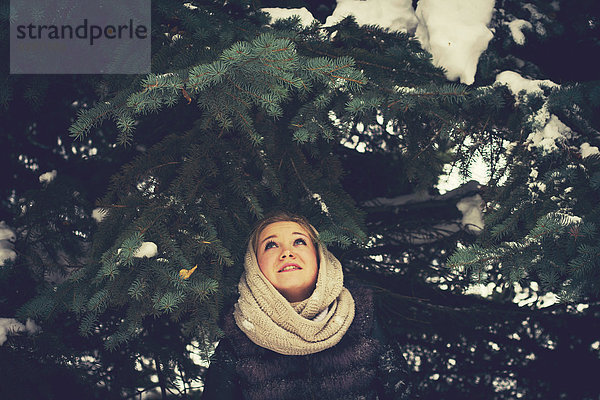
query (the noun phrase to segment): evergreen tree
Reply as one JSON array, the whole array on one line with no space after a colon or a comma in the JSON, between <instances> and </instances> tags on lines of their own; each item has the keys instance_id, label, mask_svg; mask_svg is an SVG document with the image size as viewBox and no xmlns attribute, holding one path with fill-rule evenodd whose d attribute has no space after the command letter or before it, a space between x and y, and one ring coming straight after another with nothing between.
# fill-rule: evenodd
<instances>
[{"instance_id":1,"label":"evergreen tree","mask_svg":"<svg viewBox=\"0 0 600 400\"><path fill-rule=\"evenodd\" d=\"M50 77L8 76L0 86L5 111L1 120L12 157L3 161L11 176L2 193L2 219L15 229L17 260L1 267L0 283L18 286L21 295L3 291L2 314L37 321L44 331L36 343L14 336L0 350L25 368L40 354L47 354L47 365L75 366L90 373L78 386L99 385L96 397L122 398L159 387L163 394L191 395L201 384L202 367L191 361L190 345L207 356L220 334L218 318L235 296L248 230L267 209L285 207L307 216L320 232L320 237L342 260L349 276L371 284L378 294L380 316L388 332L403 344L424 398L560 398L591 398L597 391L587 369L573 367L575 356L597 366L592 333L597 326L598 288L596 229L598 217L599 156L587 154L598 144L598 82L573 83L553 78L561 87L547 83L534 93L513 93L508 86L494 83L499 72L512 69L525 77L543 80L549 72L533 57L520 60L526 49L573 28L580 20L539 0L526 5L508 0L499 3L492 24L496 35L481 59L474 85L450 83L413 36L372 26L360 27L351 17L332 27L302 27L297 19L270 22L255 1L152 1L152 74L144 76ZM490 182L484 187L471 183L442 196L435 187L447 164L455 165L467 179L470 167L478 155L489 165ZM513 305L515 280L534 297L556 292L564 302L545 311ZM486 224L481 234L462 224L457 202L482 197ZM514 42L507 23L519 18L530 23L524 47ZM463 293L474 281L496 285L489 300ZM569 365L578 382L572 385L554 376L562 370L546 368L555 363ZM550 122L565 134L551 143L543 135ZM56 179L40 184L38 174L57 169ZM575 299L590 305L584 312L574 309ZM587 29L573 34L587 45ZM598 21L585 1L587 21ZM24 350L33 356L18 359ZM7 37L1 41L7 54Z\"/></svg>"}]
</instances>

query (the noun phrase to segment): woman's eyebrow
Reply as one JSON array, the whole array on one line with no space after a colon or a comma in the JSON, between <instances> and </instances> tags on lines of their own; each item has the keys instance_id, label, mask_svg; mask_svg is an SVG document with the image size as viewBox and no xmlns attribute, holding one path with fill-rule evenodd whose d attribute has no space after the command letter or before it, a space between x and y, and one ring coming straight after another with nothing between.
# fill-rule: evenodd
<instances>
[{"instance_id":1,"label":"woman's eyebrow","mask_svg":"<svg viewBox=\"0 0 600 400\"><path fill-rule=\"evenodd\" d=\"M262 243L269 239L273 238L277 236L278 235L274 234L272 235L271 235L263 239L261 242Z\"/></svg>"},{"instance_id":2,"label":"woman's eyebrow","mask_svg":"<svg viewBox=\"0 0 600 400\"><path fill-rule=\"evenodd\" d=\"M303 235L302 236L308 237L307 235L301 232L293 232L293 234Z\"/></svg>"}]
</instances>

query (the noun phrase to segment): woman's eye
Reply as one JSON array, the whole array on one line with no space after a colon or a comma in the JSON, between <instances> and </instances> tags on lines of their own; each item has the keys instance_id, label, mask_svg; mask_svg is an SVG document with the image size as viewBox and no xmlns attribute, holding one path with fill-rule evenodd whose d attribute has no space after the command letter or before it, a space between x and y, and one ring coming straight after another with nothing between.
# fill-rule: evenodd
<instances>
[{"instance_id":1,"label":"woman's eye","mask_svg":"<svg viewBox=\"0 0 600 400\"><path fill-rule=\"evenodd\" d=\"M265 250L267 250L273 247L277 247L276 246L275 242L272 241L268 242L265 246Z\"/></svg>"},{"instance_id":2,"label":"woman's eye","mask_svg":"<svg viewBox=\"0 0 600 400\"><path fill-rule=\"evenodd\" d=\"M298 244L306 245L306 243L304 239L299 238L294 241L295 246L296 245L300 245Z\"/></svg>"}]
</instances>

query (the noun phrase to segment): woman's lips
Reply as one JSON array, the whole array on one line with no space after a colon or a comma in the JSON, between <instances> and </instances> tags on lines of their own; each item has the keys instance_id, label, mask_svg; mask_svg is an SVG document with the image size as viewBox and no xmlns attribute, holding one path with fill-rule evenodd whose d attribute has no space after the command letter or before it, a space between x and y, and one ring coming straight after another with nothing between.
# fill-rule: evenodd
<instances>
[{"instance_id":1,"label":"woman's lips","mask_svg":"<svg viewBox=\"0 0 600 400\"><path fill-rule=\"evenodd\" d=\"M303 269L297 264L292 263L288 263L281 267L278 271L278 273L282 272L286 272L298 270L299 270Z\"/></svg>"}]
</instances>

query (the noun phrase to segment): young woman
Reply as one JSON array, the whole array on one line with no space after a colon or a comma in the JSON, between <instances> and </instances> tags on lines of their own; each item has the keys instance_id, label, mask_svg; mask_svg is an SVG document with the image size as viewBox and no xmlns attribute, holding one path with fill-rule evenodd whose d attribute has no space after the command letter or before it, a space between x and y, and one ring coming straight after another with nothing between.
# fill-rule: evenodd
<instances>
[{"instance_id":1,"label":"young woman","mask_svg":"<svg viewBox=\"0 0 600 400\"><path fill-rule=\"evenodd\" d=\"M344 287L342 265L317 239L317 232L305 218L285 212L278 212L260 221L249 238L243 273L238 286L240 295L232 313L227 316L224 323L225 336L218 345L206 376L203 400L220 399L276 400L295 399L407 399L410 389L405 361L397 349L384 342L375 323L372 294L367 288L351 284Z\"/></svg>"}]
</instances>

